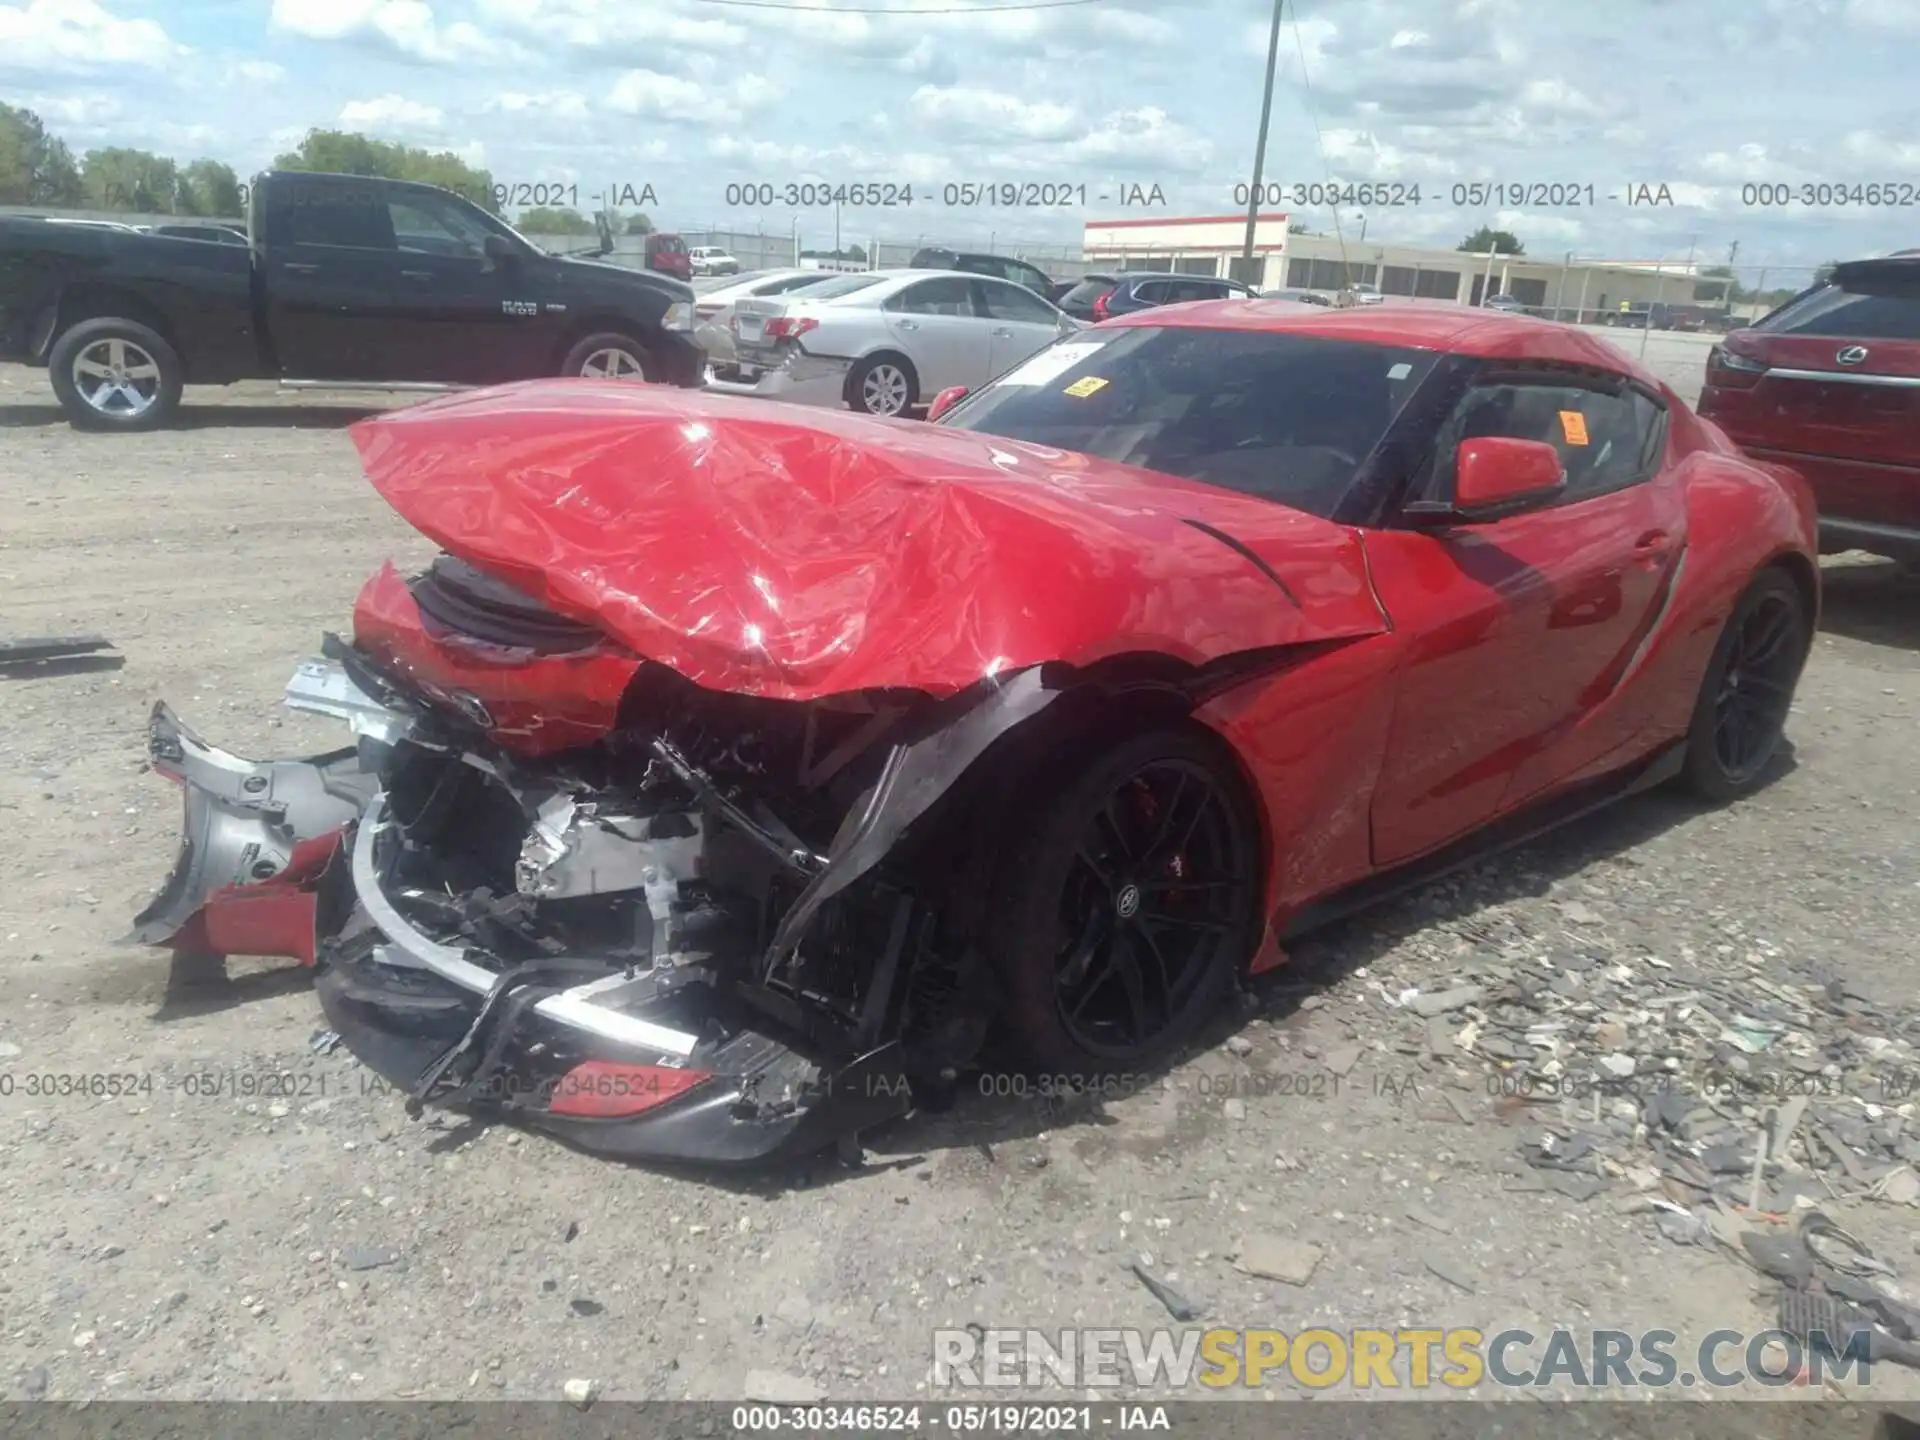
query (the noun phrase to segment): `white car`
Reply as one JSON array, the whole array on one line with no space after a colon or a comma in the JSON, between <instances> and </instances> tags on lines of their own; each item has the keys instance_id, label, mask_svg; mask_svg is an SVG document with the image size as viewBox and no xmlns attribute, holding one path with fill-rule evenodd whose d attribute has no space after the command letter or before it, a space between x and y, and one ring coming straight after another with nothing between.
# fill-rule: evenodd
<instances>
[{"instance_id":1,"label":"white car","mask_svg":"<svg viewBox=\"0 0 1920 1440\"><path fill-rule=\"evenodd\" d=\"M697 295L694 307L694 337L706 352L709 362L723 378L729 378L736 360L733 336L730 327L736 303L742 299L780 295L814 287L843 277L816 269L787 268L752 272L728 278L727 282Z\"/></svg>"},{"instance_id":2,"label":"white car","mask_svg":"<svg viewBox=\"0 0 1920 1440\"><path fill-rule=\"evenodd\" d=\"M739 368L732 379L716 379L714 390L898 416L954 385L975 389L1081 327L1032 291L1006 280L959 272L908 270L847 275L782 297L740 299L735 303L732 325Z\"/></svg>"},{"instance_id":3,"label":"white car","mask_svg":"<svg viewBox=\"0 0 1920 1440\"><path fill-rule=\"evenodd\" d=\"M697 276L710 275L734 275L740 272L739 260L721 247L693 247L689 252L692 274Z\"/></svg>"}]
</instances>

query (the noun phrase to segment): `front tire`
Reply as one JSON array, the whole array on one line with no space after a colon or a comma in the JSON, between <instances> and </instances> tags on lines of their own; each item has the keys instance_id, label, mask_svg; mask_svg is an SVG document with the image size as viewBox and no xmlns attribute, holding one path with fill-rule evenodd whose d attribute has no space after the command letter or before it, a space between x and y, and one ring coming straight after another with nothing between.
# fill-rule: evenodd
<instances>
[{"instance_id":1,"label":"front tire","mask_svg":"<svg viewBox=\"0 0 1920 1440\"><path fill-rule=\"evenodd\" d=\"M562 376L593 379L612 379L641 382L648 381L645 347L631 336L613 332L591 334L577 343L568 353L561 367Z\"/></svg>"},{"instance_id":2,"label":"front tire","mask_svg":"<svg viewBox=\"0 0 1920 1440\"><path fill-rule=\"evenodd\" d=\"M909 361L897 354L887 353L865 358L855 366L849 376L847 387L848 403L856 410L867 414L889 417L904 415L919 399L919 383L917 374Z\"/></svg>"},{"instance_id":3,"label":"front tire","mask_svg":"<svg viewBox=\"0 0 1920 1440\"><path fill-rule=\"evenodd\" d=\"M79 322L63 332L53 345L48 360L49 377L58 400L74 428L127 432L151 430L165 424L178 409L185 374L178 354L164 338L145 324L119 317L102 317Z\"/></svg>"},{"instance_id":4,"label":"front tire","mask_svg":"<svg viewBox=\"0 0 1920 1440\"><path fill-rule=\"evenodd\" d=\"M1260 846L1257 814L1233 764L1216 739L1186 727L1162 727L1132 736L1095 754L1020 819L1026 837L1010 849L996 887L994 950L1007 1003L1003 1022L1017 1051L1041 1073L1056 1076L1099 1076L1134 1071L1171 1057L1212 1013L1255 948L1260 934Z\"/></svg>"},{"instance_id":5,"label":"front tire","mask_svg":"<svg viewBox=\"0 0 1920 1440\"><path fill-rule=\"evenodd\" d=\"M1727 803L1757 789L1779 746L1796 685L1812 643L1808 608L1796 583L1779 568L1762 571L1742 594L1729 617L1707 667L1686 742L1682 779L1696 794L1713 803Z\"/></svg>"}]
</instances>

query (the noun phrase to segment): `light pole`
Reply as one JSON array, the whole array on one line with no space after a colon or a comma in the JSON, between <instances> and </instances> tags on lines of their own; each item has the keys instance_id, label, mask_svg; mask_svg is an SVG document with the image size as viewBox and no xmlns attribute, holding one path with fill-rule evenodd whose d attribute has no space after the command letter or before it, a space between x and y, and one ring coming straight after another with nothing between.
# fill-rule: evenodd
<instances>
[{"instance_id":1,"label":"light pole","mask_svg":"<svg viewBox=\"0 0 1920 1440\"><path fill-rule=\"evenodd\" d=\"M1360 214L1356 217L1360 220L1360 226L1357 243L1363 245L1366 237L1366 230L1368 218L1366 214Z\"/></svg>"},{"instance_id":2,"label":"light pole","mask_svg":"<svg viewBox=\"0 0 1920 1440\"><path fill-rule=\"evenodd\" d=\"M1250 191L1242 258L1250 269L1254 253L1256 226L1261 196L1264 161L1274 84L1279 38L1284 0L1274 0L1263 94Z\"/></svg>"}]
</instances>

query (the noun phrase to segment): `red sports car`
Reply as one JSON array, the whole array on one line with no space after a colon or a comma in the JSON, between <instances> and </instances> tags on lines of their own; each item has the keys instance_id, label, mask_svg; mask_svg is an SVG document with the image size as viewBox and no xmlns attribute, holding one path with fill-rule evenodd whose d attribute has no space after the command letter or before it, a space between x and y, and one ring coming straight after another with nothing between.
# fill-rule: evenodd
<instances>
[{"instance_id":1,"label":"red sports car","mask_svg":"<svg viewBox=\"0 0 1920 1440\"><path fill-rule=\"evenodd\" d=\"M173 876L137 924L144 940L211 953L287 954L315 966L323 1009L349 1048L424 1104L496 1107L583 1146L626 1157L748 1162L813 1150L947 1095L995 1043L1062 1084L1103 1085L1174 1055L1221 997L1311 925L1610 799L1675 778L1722 802L1763 780L1808 649L1818 607L1814 505L1795 474L1752 462L1612 346L1566 326L1479 311L1316 310L1251 300L1152 310L1073 335L924 424L610 382L535 382L438 401L359 423L352 432L373 486L446 553L418 575L382 568L359 595L351 634L296 671L288 702L349 721L356 746L310 760L247 761L208 747L160 705L150 727L154 768L185 784L187 837Z\"/></svg>"}]
</instances>

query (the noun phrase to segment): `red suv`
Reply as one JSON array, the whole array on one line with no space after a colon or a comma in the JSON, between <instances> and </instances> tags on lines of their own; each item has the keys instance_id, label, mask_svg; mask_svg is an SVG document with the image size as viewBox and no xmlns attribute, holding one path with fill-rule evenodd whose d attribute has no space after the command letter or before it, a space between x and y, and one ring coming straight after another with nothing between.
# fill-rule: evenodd
<instances>
[{"instance_id":1,"label":"red suv","mask_svg":"<svg viewBox=\"0 0 1920 1440\"><path fill-rule=\"evenodd\" d=\"M692 265L690 251L680 236L672 233L652 232L647 235L645 243L645 256L646 268L689 282L692 278Z\"/></svg>"},{"instance_id":2,"label":"red suv","mask_svg":"<svg viewBox=\"0 0 1920 1440\"><path fill-rule=\"evenodd\" d=\"M1804 292L1748 328L1728 334L1710 353L1698 412L1719 424L1733 441L1755 458L1788 464L1808 479L1818 502L1822 551L1860 550L1920 564L1920 252L1908 251L1889 257L1842 263L1827 282Z\"/></svg>"}]
</instances>

